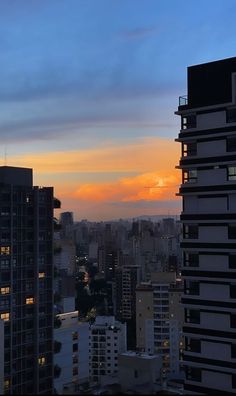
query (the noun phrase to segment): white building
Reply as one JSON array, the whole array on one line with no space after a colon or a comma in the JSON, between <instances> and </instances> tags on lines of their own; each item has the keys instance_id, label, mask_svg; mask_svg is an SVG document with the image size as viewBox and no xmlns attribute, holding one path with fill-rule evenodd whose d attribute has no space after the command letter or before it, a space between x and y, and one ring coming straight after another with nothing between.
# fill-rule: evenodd
<instances>
[{"instance_id":1,"label":"white building","mask_svg":"<svg viewBox=\"0 0 236 396\"><path fill-rule=\"evenodd\" d=\"M180 300L182 292L176 280L176 276L174 272L157 272L151 274L151 282L141 283L136 289L136 330L137 350L162 356L162 371L163 377L176 378L181 377L180 362L180 351L183 347L182 327L183 321L183 308L180 304Z\"/></svg>"},{"instance_id":2,"label":"white building","mask_svg":"<svg viewBox=\"0 0 236 396\"><path fill-rule=\"evenodd\" d=\"M181 129L177 140L182 144L182 155L180 161L183 178L179 194L183 196L183 209L181 217L183 225L183 240L181 246L183 250L183 269L182 274L185 281L185 294L182 300L185 307L185 324L183 328L186 338L186 348L184 356L186 371L185 391L190 392L229 394L236 393L236 231L236 77L236 57L195 66L188 67L188 99L181 98L177 114L181 116Z\"/></svg>"},{"instance_id":3,"label":"white building","mask_svg":"<svg viewBox=\"0 0 236 396\"><path fill-rule=\"evenodd\" d=\"M126 323L123 324L115 320L115 317L111 316L97 316L95 322L91 325L89 345L89 357L90 377L91 381L102 385L107 383L112 375L117 375L118 369L118 355L126 351L127 347L126 334Z\"/></svg>"},{"instance_id":4,"label":"white building","mask_svg":"<svg viewBox=\"0 0 236 396\"><path fill-rule=\"evenodd\" d=\"M69 386L70 389L72 384L78 385L89 381L89 358L88 354L89 346L89 323L81 322L78 321L78 311L74 311L57 315L57 319L59 319L61 323L60 327L54 329L54 340L55 344L54 363L57 375L54 380L54 386L58 394L63 394Z\"/></svg>"}]
</instances>

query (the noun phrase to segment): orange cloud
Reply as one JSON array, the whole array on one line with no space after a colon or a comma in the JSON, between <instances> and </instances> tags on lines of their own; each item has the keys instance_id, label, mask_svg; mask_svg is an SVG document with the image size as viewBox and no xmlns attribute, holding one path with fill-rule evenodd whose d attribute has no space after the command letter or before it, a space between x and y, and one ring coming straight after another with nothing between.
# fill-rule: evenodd
<instances>
[{"instance_id":1,"label":"orange cloud","mask_svg":"<svg viewBox=\"0 0 236 396\"><path fill-rule=\"evenodd\" d=\"M150 201L175 199L175 195L179 184L179 175L175 174L171 175L171 174L162 176L159 174L154 172L150 172L131 177L122 178L111 183L102 183L84 184L77 189L73 195L75 197L81 200L94 201L120 201L124 202L133 201L146 200Z\"/></svg>"},{"instance_id":2,"label":"orange cloud","mask_svg":"<svg viewBox=\"0 0 236 396\"><path fill-rule=\"evenodd\" d=\"M136 139L133 143L118 145L113 144L87 149L79 149L72 151L48 152L36 153L32 155L16 156L8 158L13 166L33 167L35 172L45 173L86 172L138 172L143 173L156 171L161 172L165 171L169 169L173 170L178 161L179 155L179 145L172 140L156 137L141 139Z\"/></svg>"}]
</instances>

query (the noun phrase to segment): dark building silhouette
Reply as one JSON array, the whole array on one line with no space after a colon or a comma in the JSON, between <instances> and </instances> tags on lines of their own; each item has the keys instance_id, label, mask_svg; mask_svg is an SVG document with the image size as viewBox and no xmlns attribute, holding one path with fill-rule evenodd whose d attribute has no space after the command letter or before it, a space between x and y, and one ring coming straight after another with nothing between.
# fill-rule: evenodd
<instances>
[{"instance_id":1,"label":"dark building silhouette","mask_svg":"<svg viewBox=\"0 0 236 396\"><path fill-rule=\"evenodd\" d=\"M183 178L179 194L183 196L183 210L181 216L183 227L183 240L181 244L183 251L183 275L185 290L182 302L185 308L185 323L183 329L185 340L184 364L186 369L185 391L190 392L226 394L236 394L236 76L236 57L214 62L188 67L188 98L181 97L177 113L181 118L181 129L177 140L182 144L182 155L180 161Z\"/></svg>"},{"instance_id":2,"label":"dark building silhouette","mask_svg":"<svg viewBox=\"0 0 236 396\"><path fill-rule=\"evenodd\" d=\"M53 208L60 206L59 201L53 198L53 187L34 187L32 180L32 169L3 166L0 169L0 303L0 317L4 322L4 394L49 394L53 392L53 311L52 262Z\"/></svg>"}]
</instances>

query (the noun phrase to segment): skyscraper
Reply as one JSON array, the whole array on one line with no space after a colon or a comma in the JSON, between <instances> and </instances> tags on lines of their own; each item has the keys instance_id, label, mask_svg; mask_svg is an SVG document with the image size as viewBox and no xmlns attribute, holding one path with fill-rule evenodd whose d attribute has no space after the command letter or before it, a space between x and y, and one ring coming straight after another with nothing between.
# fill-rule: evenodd
<instances>
[{"instance_id":1,"label":"skyscraper","mask_svg":"<svg viewBox=\"0 0 236 396\"><path fill-rule=\"evenodd\" d=\"M53 289L52 284L53 268L52 261L53 207L59 207L59 201L53 198L53 187L34 187L32 180L32 169L4 166L0 168L0 303L0 317L4 322L4 394L50 394L53 390Z\"/></svg>"},{"instance_id":2,"label":"skyscraper","mask_svg":"<svg viewBox=\"0 0 236 396\"><path fill-rule=\"evenodd\" d=\"M182 146L182 155L180 161L182 172L182 182L179 194L183 196L183 210L181 216L183 227L183 240L181 244L183 251L183 275L185 286L185 292L182 299L185 309L185 324L183 328L186 337L185 344L184 362L186 369L185 389L189 392L236 394L236 388L236 94L236 57L194 66L188 68L188 97L180 98L177 114L181 116L181 128L178 139Z\"/></svg>"}]
</instances>

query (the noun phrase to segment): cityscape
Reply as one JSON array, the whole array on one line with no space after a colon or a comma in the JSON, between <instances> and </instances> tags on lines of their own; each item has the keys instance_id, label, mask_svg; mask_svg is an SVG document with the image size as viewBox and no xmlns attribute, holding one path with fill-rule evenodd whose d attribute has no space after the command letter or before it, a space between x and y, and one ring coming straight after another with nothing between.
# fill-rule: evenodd
<instances>
[{"instance_id":1,"label":"cityscape","mask_svg":"<svg viewBox=\"0 0 236 396\"><path fill-rule=\"evenodd\" d=\"M1 0L0 5L0 42L1 54L0 124L2 155L0 164L0 395L118 395L236 395L236 79L235 20L236 4L233 0L200 2L141 0L11 0Z\"/></svg>"}]
</instances>

